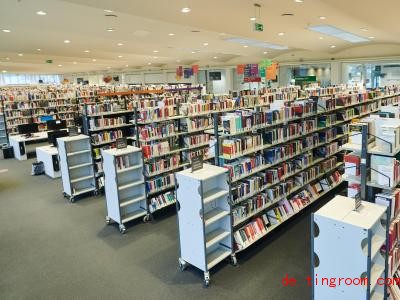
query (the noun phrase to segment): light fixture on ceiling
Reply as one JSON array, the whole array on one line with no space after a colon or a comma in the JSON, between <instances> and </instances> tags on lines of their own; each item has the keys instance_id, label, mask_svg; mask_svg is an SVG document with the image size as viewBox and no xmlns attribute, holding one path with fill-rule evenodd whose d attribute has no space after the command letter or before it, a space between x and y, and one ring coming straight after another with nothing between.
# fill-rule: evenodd
<instances>
[{"instance_id":1,"label":"light fixture on ceiling","mask_svg":"<svg viewBox=\"0 0 400 300\"><path fill-rule=\"evenodd\" d=\"M116 30L115 29L111 27L110 27L106 29L108 32L112 32Z\"/></svg>"},{"instance_id":2,"label":"light fixture on ceiling","mask_svg":"<svg viewBox=\"0 0 400 300\"><path fill-rule=\"evenodd\" d=\"M106 67L109 69L112 67L110 66Z\"/></svg>"},{"instance_id":3,"label":"light fixture on ceiling","mask_svg":"<svg viewBox=\"0 0 400 300\"><path fill-rule=\"evenodd\" d=\"M7 60L10 60L10 58L8 57L4 58Z\"/></svg>"},{"instance_id":4,"label":"light fixture on ceiling","mask_svg":"<svg viewBox=\"0 0 400 300\"><path fill-rule=\"evenodd\" d=\"M245 45L242 47L247 48L248 48L248 45Z\"/></svg>"},{"instance_id":5,"label":"light fixture on ceiling","mask_svg":"<svg viewBox=\"0 0 400 300\"><path fill-rule=\"evenodd\" d=\"M174 36L176 34L172 33L167 34L170 36Z\"/></svg>"},{"instance_id":6,"label":"light fixture on ceiling","mask_svg":"<svg viewBox=\"0 0 400 300\"><path fill-rule=\"evenodd\" d=\"M210 44L206 42L202 44L204 45L202 46L208 46Z\"/></svg>"},{"instance_id":7,"label":"light fixture on ceiling","mask_svg":"<svg viewBox=\"0 0 400 300\"><path fill-rule=\"evenodd\" d=\"M307 29L320 33L334 37L340 39L353 43L358 43L365 42L369 41L369 40L365 38L349 32L345 31L334 26L328 25L318 25L316 26L311 26L307 27Z\"/></svg>"},{"instance_id":8,"label":"light fixture on ceiling","mask_svg":"<svg viewBox=\"0 0 400 300\"><path fill-rule=\"evenodd\" d=\"M251 16L250 21L256 21L256 17L252 17Z\"/></svg>"},{"instance_id":9,"label":"light fixture on ceiling","mask_svg":"<svg viewBox=\"0 0 400 300\"><path fill-rule=\"evenodd\" d=\"M200 33L200 31L198 30L191 30L192 33Z\"/></svg>"},{"instance_id":10,"label":"light fixture on ceiling","mask_svg":"<svg viewBox=\"0 0 400 300\"><path fill-rule=\"evenodd\" d=\"M272 49L277 50L286 50L289 48L286 46L284 46L276 44L269 43L264 41L260 41L256 40L243 38L237 37L233 37L229 38L225 38L224 41L228 42L237 43L243 45L249 45L253 47L264 48Z\"/></svg>"},{"instance_id":11,"label":"light fixture on ceiling","mask_svg":"<svg viewBox=\"0 0 400 300\"><path fill-rule=\"evenodd\" d=\"M284 13L280 15L283 17L288 16L290 16L291 17L295 15L292 13Z\"/></svg>"},{"instance_id":12,"label":"light fixture on ceiling","mask_svg":"<svg viewBox=\"0 0 400 300\"><path fill-rule=\"evenodd\" d=\"M84 50L85 53L89 53L91 51L89 50Z\"/></svg>"},{"instance_id":13,"label":"light fixture on ceiling","mask_svg":"<svg viewBox=\"0 0 400 300\"><path fill-rule=\"evenodd\" d=\"M370 36L369 39L375 39L375 37L374 36Z\"/></svg>"},{"instance_id":14,"label":"light fixture on ceiling","mask_svg":"<svg viewBox=\"0 0 400 300\"><path fill-rule=\"evenodd\" d=\"M330 48L336 48L336 46L335 45L331 45Z\"/></svg>"},{"instance_id":15,"label":"light fixture on ceiling","mask_svg":"<svg viewBox=\"0 0 400 300\"><path fill-rule=\"evenodd\" d=\"M39 48L35 49L39 52L42 50Z\"/></svg>"},{"instance_id":16,"label":"light fixture on ceiling","mask_svg":"<svg viewBox=\"0 0 400 300\"><path fill-rule=\"evenodd\" d=\"M7 70L2 70L2 73L7 73Z\"/></svg>"},{"instance_id":17,"label":"light fixture on ceiling","mask_svg":"<svg viewBox=\"0 0 400 300\"><path fill-rule=\"evenodd\" d=\"M123 46L125 44L121 43L118 43L117 46Z\"/></svg>"},{"instance_id":18,"label":"light fixture on ceiling","mask_svg":"<svg viewBox=\"0 0 400 300\"><path fill-rule=\"evenodd\" d=\"M218 59L218 57L216 56L212 57L215 59Z\"/></svg>"},{"instance_id":19,"label":"light fixture on ceiling","mask_svg":"<svg viewBox=\"0 0 400 300\"><path fill-rule=\"evenodd\" d=\"M61 63L60 65L59 63L58 67L62 67Z\"/></svg>"},{"instance_id":20,"label":"light fixture on ceiling","mask_svg":"<svg viewBox=\"0 0 400 300\"><path fill-rule=\"evenodd\" d=\"M324 16L319 16L320 21L321 20L325 20L327 18Z\"/></svg>"},{"instance_id":21,"label":"light fixture on ceiling","mask_svg":"<svg viewBox=\"0 0 400 300\"><path fill-rule=\"evenodd\" d=\"M18 53L18 56L22 57L23 55L23 53Z\"/></svg>"},{"instance_id":22,"label":"light fixture on ceiling","mask_svg":"<svg viewBox=\"0 0 400 300\"><path fill-rule=\"evenodd\" d=\"M182 61L178 59L177 58L176 62L179 63Z\"/></svg>"},{"instance_id":23,"label":"light fixture on ceiling","mask_svg":"<svg viewBox=\"0 0 400 300\"><path fill-rule=\"evenodd\" d=\"M44 16L48 14L44 11L40 10L41 11L37 11L36 14L42 16Z\"/></svg>"},{"instance_id":24,"label":"light fixture on ceiling","mask_svg":"<svg viewBox=\"0 0 400 300\"><path fill-rule=\"evenodd\" d=\"M195 51L191 51L192 55L193 54L197 53Z\"/></svg>"},{"instance_id":25,"label":"light fixture on ceiling","mask_svg":"<svg viewBox=\"0 0 400 300\"><path fill-rule=\"evenodd\" d=\"M113 13L113 11L108 9L104 9L104 12L109 13Z\"/></svg>"},{"instance_id":26,"label":"light fixture on ceiling","mask_svg":"<svg viewBox=\"0 0 400 300\"><path fill-rule=\"evenodd\" d=\"M263 54L268 54L268 52L266 51L264 51Z\"/></svg>"},{"instance_id":27,"label":"light fixture on ceiling","mask_svg":"<svg viewBox=\"0 0 400 300\"><path fill-rule=\"evenodd\" d=\"M153 59L158 59L158 56L153 56Z\"/></svg>"},{"instance_id":28,"label":"light fixture on ceiling","mask_svg":"<svg viewBox=\"0 0 400 300\"><path fill-rule=\"evenodd\" d=\"M321 36L320 35L319 39L322 40L325 38Z\"/></svg>"},{"instance_id":29,"label":"light fixture on ceiling","mask_svg":"<svg viewBox=\"0 0 400 300\"><path fill-rule=\"evenodd\" d=\"M96 62L97 60L96 59L92 59L92 62Z\"/></svg>"},{"instance_id":30,"label":"light fixture on ceiling","mask_svg":"<svg viewBox=\"0 0 400 300\"><path fill-rule=\"evenodd\" d=\"M123 58L123 56L122 55L118 55L118 58Z\"/></svg>"},{"instance_id":31,"label":"light fixture on ceiling","mask_svg":"<svg viewBox=\"0 0 400 300\"><path fill-rule=\"evenodd\" d=\"M185 7L181 9L181 12L184 13L188 13L192 10L188 7Z\"/></svg>"},{"instance_id":32,"label":"light fixture on ceiling","mask_svg":"<svg viewBox=\"0 0 400 300\"><path fill-rule=\"evenodd\" d=\"M284 32L280 32L279 31L278 36L284 36L286 34Z\"/></svg>"},{"instance_id":33,"label":"light fixture on ceiling","mask_svg":"<svg viewBox=\"0 0 400 300\"><path fill-rule=\"evenodd\" d=\"M73 64L76 65L77 63L78 62L74 61Z\"/></svg>"},{"instance_id":34,"label":"light fixture on ceiling","mask_svg":"<svg viewBox=\"0 0 400 300\"><path fill-rule=\"evenodd\" d=\"M65 45L66 44L69 44L70 42L70 40L64 40Z\"/></svg>"},{"instance_id":35,"label":"light fixture on ceiling","mask_svg":"<svg viewBox=\"0 0 400 300\"><path fill-rule=\"evenodd\" d=\"M153 53L158 53L160 51L156 50L153 50Z\"/></svg>"},{"instance_id":36,"label":"light fixture on ceiling","mask_svg":"<svg viewBox=\"0 0 400 300\"><path fill-rule=\"evenodd\" d=\"M362 27L364 28L360 28L361 31L367 32L368 30L369 29Z\"/></svg>"},{"instance_id":37,"label":"light fixture on ceiling","mask_svg":"<svg viewBox=\"0 0 400 300\"><path fill-rule=\"evenodd\" d=\"M9 29L3 29L1 30L5 33L9 33L12 31Z\"/></svg>"},{"instance_id":38,"label":"light fixture on ceiling","mask_svg":"<svg viewBox=\"0 0 400 300\"><path fill-rule=\"evenodd\" d=\"M129 65L125 65L125 67L129 67Z\"/></svg>"},{"instance_id":39,"label":"light fixture on ceiling","mask_svg":"<svg viewBox=\"0 0 400 300\"><path fill-rule=\"evenodd\" d=\"M153 63L149 62L148 65L151 65Z\"/></svg>"},{"instance_id":40,"label":"light fixture on ceiling","mask_svg":"<svg viewBox=\"0 0 400 300\"><path fill-rule=\"evenodd\" d=\"M301 0L294 0L294 2L299 3L303 3L305 1Z\"/></svg>"}]
</instances>

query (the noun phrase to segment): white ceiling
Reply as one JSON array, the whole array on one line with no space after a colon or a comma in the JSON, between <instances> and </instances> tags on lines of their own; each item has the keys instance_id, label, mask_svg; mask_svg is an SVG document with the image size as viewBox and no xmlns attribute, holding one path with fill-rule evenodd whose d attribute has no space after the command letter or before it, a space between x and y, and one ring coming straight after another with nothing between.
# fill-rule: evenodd
<instances>
[{"instance_id":1,"label":"white ceiling","mask_svg":"<svg viewBox=\"0 0 400 300\"><path fill-rule=\"evenodd\" d=\"M318 59L378 56L392 56L400 54L400 28L397 24L397 13L400 8L400 0L373 1L369 0L304 0L302 4L291 0L257 0L261 7L260 22L264 24L264 32L252 31L250 18L255 15L254 2L246 0L52 0L0 0L0 30L9 29L10 33L0 32L0 69L9 72L59 73L140 68L170 68L179 65L194 64L215 66L257 62L264 58L270 58L280 62ZM354 44L308 30L306 26L328 24L364 37L376 37L366 43ZM288 46L288 50L270 50L250 46L245 49L242 45L223 41L230 37L248 38ZM112 10L117 17L105 17L104 9ZM192 12L185 14L181 13L181 7L190 7ZM35 13L40 10L47 12L46 16L40 16ZM53 64L46 64L46 59L53 59ZM294 16L281 16L291 12ZM66 39L71 40L69 44L63 43ZM111 26L115 32L107 31ZM277 34L284 31L283 37ZM326 16L322 21L319 16Z\"/></svg>"}]
</instances>

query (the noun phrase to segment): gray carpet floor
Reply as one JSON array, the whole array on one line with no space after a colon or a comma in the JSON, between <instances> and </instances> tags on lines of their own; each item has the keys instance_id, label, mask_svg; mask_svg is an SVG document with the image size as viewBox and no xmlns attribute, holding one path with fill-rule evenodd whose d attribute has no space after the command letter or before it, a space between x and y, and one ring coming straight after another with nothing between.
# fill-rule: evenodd
<instances>
[{"instance_id":1,"label":"gray carpet floor","mask_svg":"<svg viewBox=\"0 0 400 300\"><path fill-rule=\"evenodd\" d=\"M103 196L85 198L72 204L63 198L61 179L53 180L44 175L35 177L30 175L32 161L0 160L0 169L10 169L5 173L0 173L0 299L189 299L217 299L311 299L311 289L307 286L305 278L310 274L310 213L328 200L324 199L287 223L270 236L239 256L237 268L225 261L211 271L211 288L202 288L203 273L191 266L183 272L178 271L178 243L176 217L173 209L158 215L153 223L132 222L124 236L119 233L117 226L105 224L105 201ZM283 287L280 280L287 274L300 282L294 287Z\"/></svg>"}]
</instances>

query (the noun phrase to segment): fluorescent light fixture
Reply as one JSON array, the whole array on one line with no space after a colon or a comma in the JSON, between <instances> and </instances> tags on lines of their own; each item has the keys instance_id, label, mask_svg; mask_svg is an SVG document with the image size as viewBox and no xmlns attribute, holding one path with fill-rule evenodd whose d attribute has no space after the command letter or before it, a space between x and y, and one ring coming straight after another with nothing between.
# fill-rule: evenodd
<instances>
[{"instance_id":1,"label":"fluorescent light fixture","mask_svg":"<svg viewBox=\"0 0 400 300\"><path fill-rule=\"evenodd\" d=\"M303 3L303 0L293 0L297 3Z\"/></svg>"},{"instance_id":2,"label":"fluorescent light fixture","mask_svg":"<svg viewBox=\"0 0 400 300\"><path fill-rule=\"evenodd\" d=\"M129 65L125 65L125 67L129 67Z\"/></svg>"},{"instance_id":3,"label":"fluorescent light fixture","mask_svg":"<svg viewBox=\"0 0 400 300\"><path fill-rule=\"evenodd\" d=\"M374 36L370 36L369 39L375 39L375 37Z\"/></svg>"},{"instance_id":4,"label":"fluorescent light fixture","mask_svg":"<svg viewBox=\"0 0 400 300\"><path fill-rule=\"evenodd\" d=\"M106 29L108 32L112 32L116 30L115 29L111 27Z\"/></svg>"},{"instance_id":5,"label":"fluorescent light fixture","mask_svg":"<svg viewBox=\"0 0 400 300\"><path fill-rule=\"evenodd\" d=\"M167 34L170 36L174 36L176 34L172 33Z\"/></svg>"},{"instance_id":6,"label":"fluorescent light fixture","mask_svg":"<svg viewBox=\"0 0 400 300\"><path fill-rule=\"evenodd\" d=\"M335 45L331 45L330 48L336 48L336 46Z\"/></svg>"},{"instance_id":7,"label":"fluorescent light fixture","mask_svg":"<svg viewBox=\"0 0 400 300\"><path fill-rule=\"evenodd\" d=\"M108 9L104 9L104 12L109 13L113 13L113 11Z\"/></svg>"},{"instance_id":8,"label":"fluorescent light fixture","mask_svg":"<svg viewBox=\"0 0 400 300\"><path fill-rule=\"evenodd\" d=\"M96 59L92 59L93 62L96 62Z\"/></svg>"},{"instance_id":9,"label":"fluorescent light fixture","mask_svg":"<svg viewBox=\"0 0 400 300\"><path fill-rule=\"evenodd\" d=\"M3 29L1 30L5 33L9 33L12 31L8 29Z\"/></svg>"},{"instance_id":10,"label":"fluorescent light fixture","mask_svg":"<svg viewBox=\"0 0 400 300\"><path fill-rule=\"evenodd\" d=\"M58 67L62 67L61 63L60 65L59 63Z\"/></svg>"},{"instance_id":11,"label":"fluorescent light fixture","mask_svg":"<svg viewBox=\"0 0 400 300\"><path fill-rule=\"evenodd\" d=\"M278 33L279 36L282 36L286 34L283 32Z\"/></svg>"},{"instance_id":12,"label":"fluorescent light fixture","mask_svg":"<svg viewBox=\"0 0 400 300\"><path fill-rule=\"evenodd\" d=\"M181 12L184 13L188 13L192 10L188 7L185 7L181 9Z\"/></svg>"},{"instance_id":13,"label":"fluorescent light fixture","mask_svg":"<svg viewBox=\"0 0 400 300\"><path fill-rule=\"evenodd\" d=\"M153 53L158 53L160 51L156 50L153 50Z\"/></svg>"},{"instance_id":14,"label":"fluorescent light fixture","mask_svg":"<svg viewBox=\"0 0 400 300\"><path fill-rule=\"evenodd\" d=\"M369 41L369 40L365 38L351 33L330 25L318 25L316 26L311 26L307 27L307 29L320 33L324 34L343 40L353 43L358 43L365 42Z\"/></svg>"},{"instance_id":15,"label":"fluorescent light fixture","mask_svg":"<svg viewBox=\"0 0 400 300\"><path fill-rule=\"evenodd\" d=\"M148 65L151 65L153 63L149 62Z\"/></svg>"},{"instance_id":16,"label":"fluorescent light fixture","mask_svg":"<svg viewBox=\"0 0 400 300\"><path fill-rule=\"evenodd\" d=\"M121 43L118 43L117 46L123 46L125 44Z\"/></svg>"},{"instance_id":17,"label":"fluorescent light fixture","mask_svg":"<svg viewBox=\"0 0 400 300\"><path fill-rule=\"evenodd\" d=\"M208 46L210 44L206 42L202 44L204 45L202 46Z\"/></svg>"},{"instance_id":18,"label":"fluorescent light fixture","mask_svg":"<svg viewBox=\"0 0 400 300\"><path fill-rule=\"evenodd\" d=\"M118 58L122 58L124 56L120 55L119 54Z\"/></svg>"},{"instance_id":19,"label":"fluorescent light fixture","mask_svg":"<svg viewBox=\"0 0 400 300\"><path fill-rule=\"evenodd\" d=\"M242 47L247 48L248 48L248 45L245 45Z\"/></svg>"},{"instance_id":20,"label":"fluorescent light fixture","mask_svg":"<svg viewBox=\"0 0 400 300\"><path fill-rule=\"evenodd\" d=\"M18 53L18 56L22 57L24 55L22 53Z\"/></svg>"},{"instance_id":21,"label":"fluorescent light fixture","mask_svg":"<svg viewBox=\"0 0 400 300\"><path fill-rule=\"evenodd\" d=\"M42 50L40 48L36 49L36 50L40 52Z\"/></svg>"},{"instance_id":22,"label":"fluorescent light fixture","mask_svg":"<svg viewBox=\"0 0 400 300\"><path fill-rule=\"evenodd\" d=\"M268 54L268 52L266 51L264 51L263 54Z\"/></svg>"},{"instance_id":23,"label":"fluorescent light fixture","mask_svg":"<svg viewBox=\"0 0 400 300\"><path fill-rule=\"evenodd\" d=\"M224 41L228 42L237 43L242 45L246 45L254 47L271 49L278 50L286 50L289 48L286 46L284 46L261 41L243 38L237 37L233 37L231 38L225 38Z\"/></svg>"},{"instance_id":24,"label":"fluorescent light fixture","mask_svg":"<svg viewBox=\"0 0 400 300\"><path fill-rule=\"evenodd\" d=\"M325 38L321 36L320 35L319 39L322 40Z\"/></svg>"},{"instance_id":25,"label":"fluorescent light fixture","mask_svg":"<svg viewBox=\"0 0 400 300\"><path fill-rule=\"evenodd\" d=\"M64 43L69 44L70 42L70 40L64 40Z\"/></svg>"},{"instance_id":26,"label":"fluorescent light fixture","mask_svg":"<svg viewBox=\"0 0 400 300\"><path fill-rule=\"evenodd\" d=\"M215 56L212 58L216 59L219 57Z\"/></svg>"},{"instance_id":27,"label":"fluorescent light fixture","mask_svg":"<svg viewBox=\"0 0 400 300\"><path fill-rule=\"evenodd\" d=\"M251 21L256 21L256 18L255 17L251 17L250 20Z\"/></svg>"},{"instance_id":28,"label":"fluorescent light fixture","mask_svg":"<svg viewBox=\"0 0 400 300\"><path fill-rule=\"evenodd\" d=\"M6 70L2 70L2 73L7 73L7 71Z\"/></svg>"},{"instance_id":29,"label":"fluorescent light fixture","mask_svg":"<svg viewBox=\"0 0 400 300\"><path fill-rule=\"evenodd\" d=\"M84 50L85 53L89 53L91 51L89 50Z\"/></svg>"},{"instance_id":30,"label":"fluorescent light fixture","mask_svg":"<svg viewBox=\"0 0 400 300\"><path fill-rule=\"evenodd\" d=\"M324 16L320 16L319 19L321 20L325 20L327 18Z\"/></svg>"},{"instance_id":31,"label":"fluorescent light fixture","mask_svg":"<svg viewBox=\"0 0 400 300\"><path fill-rule=\"evenodd\" d=\"M193 54L197 53L195 51L191 51L192 55Z\"/></svg>"},{"instance_id":32,"label":"fluorescent light fixture","mask_svg":"<svg viewBox=\"0 0 400 300\"><path fill-rule=\"evenodd\" d=\"M48 14L44 11L40 10L41 11L37 11L36 14L42 16L46 15Z\"/></svg>"}]
</instances>

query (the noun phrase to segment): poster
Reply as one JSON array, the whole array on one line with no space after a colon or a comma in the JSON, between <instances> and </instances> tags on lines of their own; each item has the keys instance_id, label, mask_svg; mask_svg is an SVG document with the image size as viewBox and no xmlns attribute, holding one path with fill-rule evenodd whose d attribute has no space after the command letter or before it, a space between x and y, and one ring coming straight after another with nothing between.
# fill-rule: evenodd
<instances>
[{"instance_id":1,"label":"poster","mask_svg":"<svg viewBox=\"0 0 400 300\"><path fill-rule=\"evenodd\" d=\"M199 69L199 65L192 65L192 74L198 74Z\"/></svg>"},{"instance_id":2,"label":"poster","mask_svg":"<svg viewBox=\"0 0 400 300\"><path fill-rule=\"evenodd\" d=\"M237 65L236 71L238 75L240 75L244 74L245 66L244 64L239 64L241 65Z\"/></svg>"},{"instance_id":3,"label":"poster","mask_svg":"<svg viewBox=\"0 0 400 300\"><path fill-rule=\"evenodd\" d=\"M267 80L276 80L277 78L278 67L279 67L277 63L273 63L270 67L267 68L266 77Z\"/></svg>"}]
</instances>

